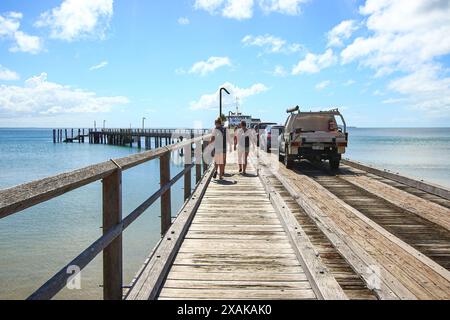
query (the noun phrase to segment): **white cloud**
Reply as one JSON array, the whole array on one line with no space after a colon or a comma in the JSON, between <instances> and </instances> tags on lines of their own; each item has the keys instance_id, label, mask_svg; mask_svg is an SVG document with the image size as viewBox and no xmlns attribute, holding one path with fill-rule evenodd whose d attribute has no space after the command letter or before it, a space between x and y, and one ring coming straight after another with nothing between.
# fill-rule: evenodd
<instances>
[{"instance_id":1,"label":"white cloud","mask_svg":"<svg viewBox=\"0 0 450 320\"><path fill-rule=\"evenodd\" d=\"M180 17L177 21L179 25L188 25L190 24L190 20L186 17Z\"/></svg>"},{"instance_id":2,"label":"white cloud","mask_svg":"<svg viewBox=\"0 0 450 320\"><path fill-rule=\"evenodd\" d=\"M199 74L202 76L204 76L212 72L221 67L227 66L231 66L231 62L229 58L227 57L211 57L207 59L209 60L204 61L200 61L194 64L189 71L189 73L194 74Z\"/></svg>"},{"instance_id":3,"label":"white cloud","mask_svg":"<svg viewBox=\"0 0 450 320\"><path fill-rule=\"evenodd\" d=\"M105 67L108 65L108 61L102 61L102 62L89 68L90 71L92 71L104 68Z\"/></svg>"},{"instance_id":4,"label":"white cloud","mask_svg":"<svg viewBox=\"0 0 450 320\"><path fill-rule=\"evenodd\" d=\"M389 87L392 90L408 97L409 102L416 108L434 113L442 114L442 111L446 113L450 112L450 77L442 76L440 68L436 66L424 66L408 75L394 80L390 82Z\"/></svg>"},{"instance_id":5,"label":"white cloud","mask_svg":"<svg viewBox=\"0 0 450 320\"><path fill-rule=\"evenodd\" d=\"M322 82L321 82L316 85L315 88L318 90L322 90L329 86L331 83L331 81L327 80Z\"/></svg>"},{"instance_id":6,"label":"white cloud","mask_svg":"<svg viewBox=\"0 0 450 320\"><path fill-rule=\"evenodd\" d=\"M66 113L84 113L107 112L111 110L114 106L126 105L130 102L126 97L120 96L113 96L107 97L97 96L96 93L59 84L47 81L47 73L42 73L41 75L33 77L25 81L25 86L14 86L0 85L0 112L9 114L24 113L31 115L44 115Z\"/></svg>"},{"instance_id":7,"label":"white cloud","mask_svg":"<svg viewBox=\"0 0 450 320\"><path fill-rule=\"evenodd\" d=\"M258 36L248 35L244 37L241 41L245 46L255 46L265 48L265 51L269 53L294 53L302 50L302 46L298 43L288 44L286 40L274 36L269 34L265 34L267 35L262 35Z\"/></svg>"},{"instance_id":8,"label":"white cloud","mask_svg":"<svg viewBox=\"0 0 450 320\"><path fill-rule=\"evenodd\" d=\"M283 66L279 65L276 65L272 73L273 76L281 77L285 77L287 74L287 72Z\"/></svg>"},{"instance_id":9,"label":"white cloud","mask_svg":"<svg viewBox=\"0 0 450 320\"><path fill-rule=\"evenodd\" d=\"M20 22L23 16L21 13L15 12L9 12L4 15L0 15L0 37L8 37L13 36L15 32L19 30L20 26Z\"/></svg>"},{"instance_id":10,"label":"white cloud","mask_svg":"<svg viewBox=\"0 0 450 320\"><path fill-rule=\"evenodd\" d=\"M200 10L204 10L210 13L211 14L215 14L218 9L222 4L225 1L223 0L196 0L194 6L195 9Z\"/></svg>"},{"instance_id":11,"label":"white cloud","mask_svg":"<svg viewBox=\"0 0 450 320\"><path fill-rule=\"evenodd\" d=\"M418 64L425 64L437 57L450 53L450 14L450 1L438 1L420 0L408 1L404 0L396 1L390 0L378 1L368 0L360 10L361 13L368 16L366 26L368 30L372 32L371 36L358 38L350 45L343 50L341 54L343 63L347 63L358 60L364 65L380 71L380 75L393 72L397 70L408 71L415 69Z\"/></svg>"},{"instance_id":12,"label":"white cloud","mask_svg":"<svg viewBox=\"0 0 450 320\"><path fill-rule=\"evenodd\" d=\"M317 55L310 53L307 54L306 57L293 67L292 74L296 75L304 73L319 73L322 69L327 68L331 66L336 63L337 59L334 54L332 49L328 49L324 54Z\"/></svg>"},{"instance_id":13,"label":"white cloud","mask_svg":"<svg viewBox=\"0 0 450 320\"><path fill-rule=\"evenodd\" d=\"M19 80L20 78L20 77L17 73L6 68L1 65L0 66L0 81L12 81Z\"/></svg>"},{"instance_id":14,"label":"white cloud","mask_svg":"<svg viewBox=\"0 0 450 320\"><path fill-rule=\"evenodd\" d=\"M8 39L13 41L13 45L9 49L10 52L24 52L33 54L37 54L41 51L43 46L42 41L39 37L29 35L20 30L21 20L23 17L22 13L16 12L8 12L4 16L0 15L0 39Z\"/></svg>"},{"instance_id":15,"label":"white cloud","mask_svg":"<svg viewBox=\"0 0 450 320\"><path fill-rule=\"evenodd\" d=\"M253 14L253 0L228 0L225 6L222 11L222 15L225 17L234 19L241 20L252 18Z\"/></svg>"},{"instance_id":16,"label":"white cloud","mask_svg":"<svg viewBox=\"0 0 450 320\"><path fill-rule=\"evenodd\" d=\"M263 11L267 13L274 12L290 15L297 15L301 13L301 5L309 1L310 0L259 0L259 4Z\"/></svg>"},{"instance_id":17,"label":"white cloud","mask_svg":"<svg viewBox=\"0 0 450 320\"><path fill-rule=\"evenodd\" d=\"M106 30L109 26L110 19L113 15L113 0L64 0L60 6L53 9L42 14L35 25L38 27L49 27L51 31L51 38L60 39L68 41L73 41L84 37L103 38Z\"/></svg>"},{"instance_id":18,"label":"white cloud","mask_svg":"<svg viewBox=\"0 0 450 320\"><path fill-rule=\"evenodd\" d=\"M241 103L247 98L259 94L268 90L268 88L263 84L259 83L255 84L248 88L240 88L228 82L219 87L225 87L232 95L223 95L223 104L224 108L232 103L238 98L240 99ZM194 101L190 103L190 109L195 110L213 110L219 108L219 89L217 91L211 94L206 94L201 96L198 101Z\"/></svg>"},{"instance_id":19,"label":"white cloud","mask_svg":"<svg viewBox=\"0 0 450 320\"><path fill-rule=\"evenodd\" d=\"M34 54L39 53L42 49L42 42L40 38L36 36L31 36L21 31L17 31L14 36L16 41L15 45L9 49L12 52L25 52Z\"/></svg>"},{"instance_id":20,"label":"white cloud","mask_svg":"<svg viewBox=\"0 0 450 320\"><path fill-rule=\"evenodd\" d=\"M439 109L448 109L448 78L437 59L450 53L450 0L385 0L381 1L367 0L364 6L360 7L360 13L366 17L365 25L370 34L365 37L359 37L355 40L341 52L342 63L359 62L360 65L371 68L375 71L375 76L380 77L395 73L403 73L403 76L392 82L389 88L394 91L408 96L411 103L420 108L429 110L433 107ZM415 89L410 85L414 83L418 86ZM427 88L426 92L422 88Z\"/></svg>"},{"instance_id":21,"label":"white cloud","mask_svg":"<svg viewBox=\"0 0 450 320\"><path fill-rule=\"evenodd\" d=\"M328 39L328 46L330 47L334 46L336 47L343 46L343 40L349 39L355 31L359 29L357 22L354 20L347 20L343 21L332 29L327 35Z\"/></svg>"},{"instance_id":22,"label":"white cloud","mask_svg":"<svg viewBox=\"0 0 450 320\"><path fill-rule=\"evenodd\" d=\"M204 10L213 15L220 14L225 17L239 20L250 19L253 15L255 4L257 2L262 11L267 14L270 13L275 12L288 15L297 15L301 13L301 4L308 2L310 0L196 0L193 7L198 10Z\"/></svg>"}]
</instances>

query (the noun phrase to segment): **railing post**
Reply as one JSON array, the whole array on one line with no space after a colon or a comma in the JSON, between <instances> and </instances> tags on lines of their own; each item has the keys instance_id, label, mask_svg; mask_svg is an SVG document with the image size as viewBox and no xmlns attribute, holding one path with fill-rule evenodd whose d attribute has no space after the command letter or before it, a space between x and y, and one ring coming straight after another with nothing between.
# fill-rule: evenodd
<instances>
[{"instance_id":1,"label":"railing post","mask_svg":"<svg viewBox=\"0 0 450 320\"><path fill-rule=\"evenodd\" d=\"M187 171L186 170L184 177L184 200L186 200L190 198L191 194L191 174L192 170L191 169ZM189 168L191 166L192 162L192 143L190 143L184 147L184 151L185 169Z\"/></svg>"},{"instance_id":2,"label":"railing post","mask_svg":"<svg viewBox=\"0 0 450 320\"><path fill-rule=\"evenodd\" d=\"M196 183L197 185L200 181L202 177L202 164L203 158L202 149L203 139L202 139L196 142L195 154L196 168Z\"/></svg>"},{"instance_id":3,"label":"railing post","mask_svg":"<svg viewBox=\"0 0 450 320\"><path fill-rule=\"evenodd\" d=\"M161 234L163 237L170 227L171 223L171 191L170 189L161 195ZM171 154L169 151L165 153L160 157L160 184L162 188L165 185L170 182L171 177L170 176L170 158Z\"/></svg>"},{"instance_id":4,"label":"railing post","mask_svg":"<svg viewBox=\"0 0 450 320\"><path fill-rule=\"evenodd\" d=\"M122 290L123 274L122 270L123 266L122 259L122 235L119 235L111 244L104 249L103 254L103 295L105 300L121 300L123 294ZM112 228L122 221L122 173L120 169L118 169L109 176L103 179L103 234L105 234Z\"/></svg>"}]
</instances>

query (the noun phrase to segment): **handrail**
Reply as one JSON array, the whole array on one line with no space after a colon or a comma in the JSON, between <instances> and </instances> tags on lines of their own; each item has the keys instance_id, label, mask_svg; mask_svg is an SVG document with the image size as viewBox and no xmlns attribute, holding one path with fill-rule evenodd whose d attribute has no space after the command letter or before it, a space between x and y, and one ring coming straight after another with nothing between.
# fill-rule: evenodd
<instances>
[{"instance_id":1,"label":"handrail","mask_svg":"<svg viewBox=\"0 0 450 320\"><path fill-rule=\"evenodd\" d=\"M77 170L24 184L14 187L8 189L0 190L0 219L10 215L24 210L30 207L49 200L66 193L104 178L114 172L117 168L110 160L102 163L90 166ZM207 139L210 135L206 135L165 147L121 158L115 160L122 168L124 171L146 162L159 158L165 153L175 151L193 143Z\"/></svg>"},{"instance_id":2,"label":"handrail","mask_svg":"<svg viewBox=\"0 0 450 320\"><path fill-rule=\"evenodd\" d=\"M0 219L1 219L99 180L103 178L103 235L57 273L41 287L27 298L31 300L42 299L51 299L62 289L73 275L67 273L69 266L77 266L81 271L103 250L104 294L104 299L122 299L122 233L130 225L156 201L161 197L161 232L163 236L170 226L171 222L170 203L170 191L172 186L184 176L185 180L189 178L189 184L185 181L185 185L190 185L192 167L197 166L196 173L205 174L200 169L204 158L196 159L196 164L185 164L184 169L173 178L168 181L164 181L159 189L122 220L121 213L121 176L121 172L146 162L159 158L161 162L161 169L167 171L160 175L162 183L164 177L170 176L170 168L168 164L171 152L183 149L186 155L191 152L192 144L196 144L199 151L204 147L203 142L211 136L204 135L192 139L158 149L94 165L81 169L32 182L0 191ZM105 274L112 275L111 279L105 278ZM195 153L198 157L204 153Z\"/></svg>"}]
</instances>

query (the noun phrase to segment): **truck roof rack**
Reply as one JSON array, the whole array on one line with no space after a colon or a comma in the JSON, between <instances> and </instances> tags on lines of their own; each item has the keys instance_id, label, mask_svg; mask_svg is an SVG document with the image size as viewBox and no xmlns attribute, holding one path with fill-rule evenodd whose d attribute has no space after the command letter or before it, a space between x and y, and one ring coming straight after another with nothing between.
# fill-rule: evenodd
<instances>
[{"instance_id":1,"label":"truck roof rack","mask_svg":"<svg viewBox=\"0 0 450 320\"><path fill-rule=\"evenodd\" d=\"M316 114L329 114L338 115L340 116L341 114L338 108L336 108L334 109L322 111L313 111L305 112L307 111L301 112L298 113Z\"/></svg>"},{"instance_id":2,"label":"truck roof rack","mask_svg":"<svg viewBox=\"0 0 450 320\"><path fill-rule=\"evenodd\" d=\"M287 110L286 112L289 113L293 113L299 111L300 111L300 107L297 105L296 107L288 109Z\"/></svg>"}]
</instances>

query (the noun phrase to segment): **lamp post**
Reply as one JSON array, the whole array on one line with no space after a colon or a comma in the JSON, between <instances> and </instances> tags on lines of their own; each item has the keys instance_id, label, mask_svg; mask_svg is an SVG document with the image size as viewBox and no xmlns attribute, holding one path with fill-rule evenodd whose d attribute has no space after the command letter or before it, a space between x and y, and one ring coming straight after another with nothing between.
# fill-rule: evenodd
<instances>
[{"instance_id":1,"label":"lamp post","mask_svg":"<svg viewBox=\"0 0 450 320\"><path fill-rule=\"evenodd\" d=\"M146 118L144 116L142 119L142 130L145 130L145 122Z\"/></svg>"},{"instance_id":2,"label":"lamp post","mask_svg":"<svg viewBox=\"0 0 450 320\"><path fill-rule=\"evenodd\" d=\"M225 91L229 96L230 94L230 92L225 88L221 88L220 91L220 110L219 117L221 118L223 113L222 112L222 92Z\"/></svg>"},{"instance_id":3,"label":"lamp post","mask_svg":"<svg viewBox=\"0 0 450 320\"><path fill-rule=\"evenodd\" d=\"M103 129L106 129L106 120L103 120Z\"/></svg>"}]
</instances>

